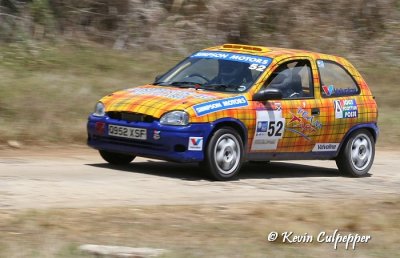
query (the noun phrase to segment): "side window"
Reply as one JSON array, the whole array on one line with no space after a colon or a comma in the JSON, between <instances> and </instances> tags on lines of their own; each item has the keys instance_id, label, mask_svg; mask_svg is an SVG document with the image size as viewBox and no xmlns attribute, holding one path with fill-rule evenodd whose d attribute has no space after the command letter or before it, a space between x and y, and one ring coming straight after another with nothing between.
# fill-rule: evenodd
<instances>
[{"instance_id":1,"label":"side window","mask_svg":"<svg viewBox=\"0 0 400 258\"><path fill-rule=\"evenodd\" d=\"M310 62L307 60L296 60L283 63L276 68L267 80L264 87L278 88L283 94L283 99L290 99L309 98L314 96L313 87L313 79Z\"/></svg>"},{"instance_id":2,"label":"side window","mask_svg":"<svg viewBox=\"0 0 400 258\"><path fill-rule=\"evenodd\" d=\"M340 65L334 62L325 60L317 60L317 64L320 76L321 88L321 93L323 97L347 96L359 94L359 89L357 84L350 74Z\"/></svg>"}]
</instances>

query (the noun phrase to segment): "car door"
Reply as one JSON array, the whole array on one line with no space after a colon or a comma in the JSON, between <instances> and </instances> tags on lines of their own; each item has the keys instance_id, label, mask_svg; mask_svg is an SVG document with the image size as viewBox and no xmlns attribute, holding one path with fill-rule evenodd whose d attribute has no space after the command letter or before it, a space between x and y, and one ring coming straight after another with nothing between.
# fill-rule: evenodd
<instances>
[{"instance_id":1,"label":"car door","mask_svg":"<svg viewBox=\"0 0 400 258\"><path fill-rule=\"evenodd\" d=\"M343 138L349 129L361 122L359 112L363 102L362 96L360 96L360 87L351 72L352 71L345 68L351 66L344 64L340 64L338 60L320 59L317 62L319 78L321 101L321 105L323 109L328 110L330 116L325 122L324 133L325 137L321 141L325 146L321 145L318 151L335 151L339 146ZM318 145L315 146L318 149Z\"/></svg>"},{"instance_id":2,"label":"car door","mask_svg":"<svg viewBox=\"0 0 400 258\"><path fill-rule=\"evenodd\" d=\"M256 109L256 126L250 152L273 152L276 157L285 158L283 154L286 153L288 158L293 159L302 157L301 153L310 153L314 146L321 136L321 130L323 125L319 117L323 116L325 111L320 109L320 99L315 97L315 90L314 86L318 77L316 74L317 69L316 65L312 59L308 57L296 57L298 58L285 59L276 64L274 69L266 80L260 91L270 88L279 89L283 98L279 100L275 100L261 101L261 108Z\"/></svg>"}]
</instances>

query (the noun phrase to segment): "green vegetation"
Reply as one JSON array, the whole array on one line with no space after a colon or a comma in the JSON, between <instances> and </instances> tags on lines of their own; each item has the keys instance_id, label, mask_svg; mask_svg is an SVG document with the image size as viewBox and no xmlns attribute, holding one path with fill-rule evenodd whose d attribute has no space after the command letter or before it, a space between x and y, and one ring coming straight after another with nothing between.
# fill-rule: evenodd
<instances>
[{"instance_id":1,"label":"green vegetation","mask_svg":"<svg viewBox=\"0 0 400 258\"><path fill-rule=\"evenodd\" d=\"M28 1L2 0L0 7L0 145L8 140L56 142L83 142L85 138L85 119L98 98L112 91L151 82L157 73L161 73L191 52L209 46L225 43L244 43L304 49L343 56L349 58L366 78L376 97L380 108L380 123L382 130L380 144L400 143L400 106L397 99L400 91L396 84L400 65L400 16L399 1L388 1L340 0L329 2L320 0L293 2L289 0L266 1L258 0L247 2L236 0L211 1L207 0L157 0L153 1L107 0L34 0Z\"/></svg>"},{"instance_id":2,"label":"green vegetation","mask_svg":"<svg viewBox=\"0 0 400 258\"><path fill-rule=\"evenodd\" d=\"M152 82L157 74L161 73L182 59L186 55L174 52L128 51L122 51L112 50L102 46L94 46L67 44L54 46L31 44L16 44L0 47L0 75L1 79L0 98L0 145L9 140L17 140L25 143L36 142L84 143L86 136L86 120L94 105L99 98L113 91ZM395 86L398 69L386 67L382 64L373 67L355 63L365 77L377 99L380 110L380 124L382 132L379 144L400 143L400 106L398 100L400 93L400 88Z\"/></svg>"},{"instance_id":3,"label":"green vegetation","mask_svg":"<svg viewBox=\"0 0 400 258\"><path fill-rule=\"evenodd\" d=\"M83 143L86 138L85 126L87 116L93 109L94 105L99 98L109 93L119 89L131 87L153 81L158 72L164 71L181 58L176 55L168 55L148 52L142 53L113 51L103 47L72 46L44 47L22 46L18 44L13 46L0 48L0 75L1 79L0 96L0 144L8 140L13 139L25 142L33 141L58 142L79 142Z\"/></svg>"}]
</instances>

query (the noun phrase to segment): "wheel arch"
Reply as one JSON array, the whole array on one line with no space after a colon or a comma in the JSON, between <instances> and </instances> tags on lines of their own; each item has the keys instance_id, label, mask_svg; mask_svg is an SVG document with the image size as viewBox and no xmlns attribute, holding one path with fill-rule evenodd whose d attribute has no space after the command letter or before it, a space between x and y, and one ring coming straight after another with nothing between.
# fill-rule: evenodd
<instances>
[{"instance_id":1,"label":"wheel arch","mask_svg":"<svg viewBox=\"0 0 400 258\"><path fill-rule=\"evenodd\" d=\"M213 129L211 131L207 140L206 146L207 145L208 145L212 135L219 129L223 127L230 127L236 130L239 134L243 142L244 151L245 150L246 150L248 139L248 131L246 126L239 120L232 118L223 118L213 122L212 125Z\"/></svg>"},{"instance_id":2,"label":"wheel arch","mask_svg":"<svg viewBox=\"0 0 400 258\"><path fill-rule=\"evenodd\" d=\"M360 124L353 127L346 133L341 142L338 149L336 156L342 151L343 147L351 135L355 132L359 130L364 129L368 131L372 135L374 142L375 143L376 143L379 135L379 129L376 123L369 123L367 124Z\"/></svg>"}]
</instances>

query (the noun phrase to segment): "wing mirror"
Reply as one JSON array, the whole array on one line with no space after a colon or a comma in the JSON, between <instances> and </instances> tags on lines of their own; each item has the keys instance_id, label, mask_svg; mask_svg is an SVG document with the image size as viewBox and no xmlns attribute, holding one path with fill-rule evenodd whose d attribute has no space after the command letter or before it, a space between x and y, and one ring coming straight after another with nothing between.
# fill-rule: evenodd
<instances>
[{"instance_id":1,"label":"wing mirror","mask_svg":"<svg viewBox=\"0 0 400 258\"><path fill-rule=\"evenodd\" d=\"M160 75L156 75L155 80L156 83L163 75L159 74Z\"/></svg>"},{"instance_id":2,"label":"wing mirror","mask_svg":"<svg viewBox=\"0 0 400 258\"><path fill-rule=\"evenodd\" d=\"M279 100L283 98L283 94L282 94L281 90L274 88L268 88L260 91L253 95L253 100L258 101L277 100Z\"/></svg>"}]
</instances>

